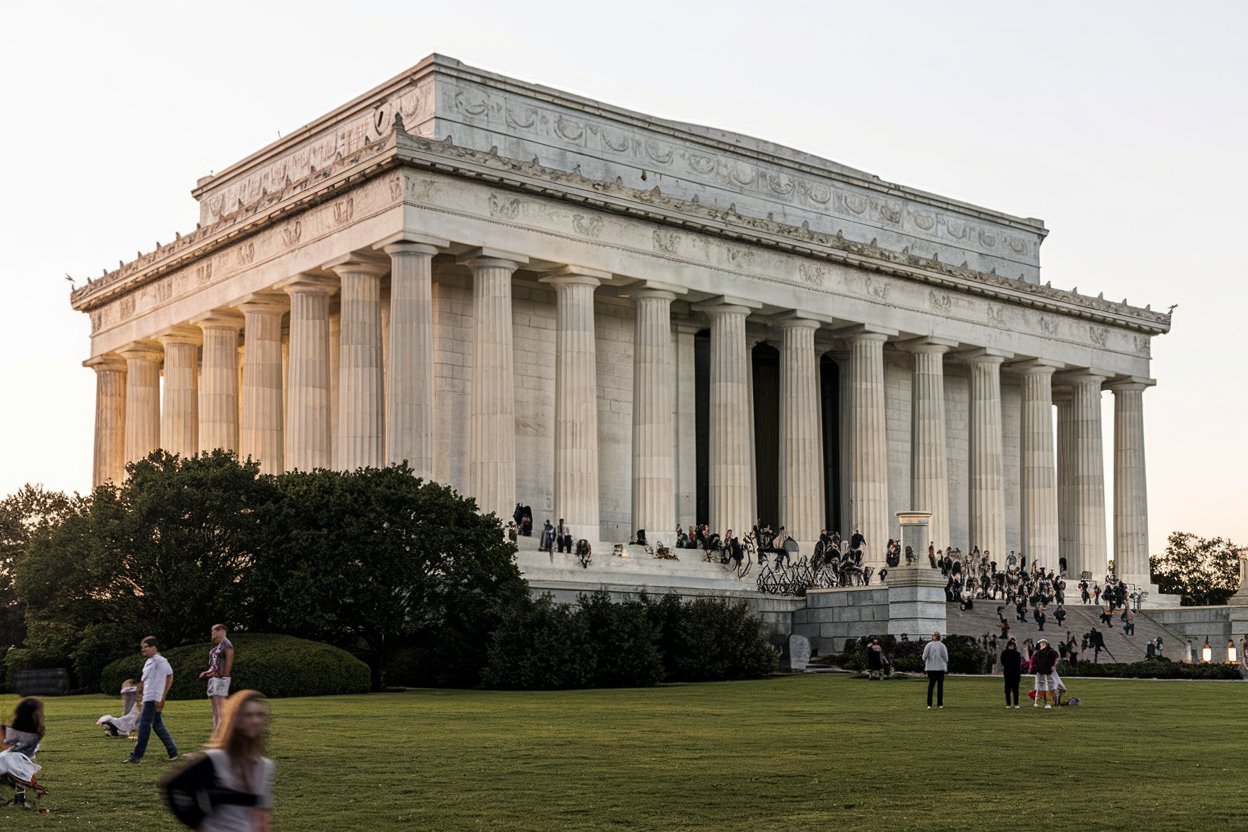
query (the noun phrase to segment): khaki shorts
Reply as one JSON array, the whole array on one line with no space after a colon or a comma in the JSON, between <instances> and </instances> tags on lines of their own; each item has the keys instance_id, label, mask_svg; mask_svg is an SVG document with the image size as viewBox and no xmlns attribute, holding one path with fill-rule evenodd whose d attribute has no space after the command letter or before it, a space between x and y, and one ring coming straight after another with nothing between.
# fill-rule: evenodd
<instances>
[{"instance_id":1,"label":"khaki shorts","mask_svg":"<svg viewBox=\"0 0 1248 832\"><path fill-rule=\"evenodd\" d=\"M216 677L208 679L207 694L208 697L228 697L231 679L228 677Z\"/></svg>"}]
</instances>

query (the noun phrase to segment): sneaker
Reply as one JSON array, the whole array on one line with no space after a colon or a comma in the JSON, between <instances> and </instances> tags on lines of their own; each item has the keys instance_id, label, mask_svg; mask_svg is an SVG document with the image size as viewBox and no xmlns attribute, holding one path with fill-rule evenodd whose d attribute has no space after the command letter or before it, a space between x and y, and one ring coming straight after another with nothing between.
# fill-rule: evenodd
<instances>
[{"instance_id":1,"label":"sneaker","mask_svg":"<svg viewBox=\"0 0 1248 832\"><path fill-rule=\"evenodd\" d=\"M939 705L938 708L939 709L943 709L943 705Z\"/></svg>"},{"instance_id":2,"label":"sneaker","mask_svg":"<svg viewBox=\"0 0 1248 832\"><path fill-rule=\"evenodd\" d=\"M1016 704L1016 705L1012 706L1016 709L1018 709L1022 706Z\"/></svg>"},{"instance_id":3,"label":"sneaker","mask_svg":"<svg viewBox=\"0 0 1248 832\"><path fill-rule=\"evenodd\" d=\"M1045 709L1051 709L1052 707L1051 705L1047 704L1045 705Z\"/></svg>"},{"instance_id":4,"label":"sneaker","mask_svg":"<svg viewBox=\"0 0 1248 832\"><path fill-rule=\"evenodd\" d=\"M125 764L136 764L136 765L140 763L140 759L136 758L132 756L128 756L122 761L124 765Z\"/></svg>"},{"instance_id":5,"label":"sneaker","mask_svg":"<svg viewBox=\"0 0 1248 832\"><path fill-rule=\"evenodd\" d=\"M929 705L925 707L929 710L931 709L931 706Z\"/></svg>"},{"instance_id":6,"label":"sneaker","mask_svg":"<svg viewBox=\"0 0 1248 832\"><path fill-rule=\"evenodd\" d=\"M168 761L175 761L179 759L181 755L176 752L168 755Z\"/></svg>"}]
</instances>

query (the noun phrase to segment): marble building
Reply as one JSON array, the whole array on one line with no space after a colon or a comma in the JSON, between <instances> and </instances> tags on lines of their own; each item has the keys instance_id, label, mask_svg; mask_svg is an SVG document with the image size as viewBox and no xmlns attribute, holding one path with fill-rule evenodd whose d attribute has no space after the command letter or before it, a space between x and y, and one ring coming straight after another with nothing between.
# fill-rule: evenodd
<instances>
[{"instance_id":1,"label":"marble building","mask_svg":"<svg viewBox=\"0 0 1248 832\"><path fill-rule=\"evenodd\" d=\"M809 544L823 528L863 531L878 564L898 511L931 511L935 544L1022 551L1043 563L1102 574L1110 556L1129 582L1148 584L1147 498L1143 422L1152 337L1169 331L1168 314L1051 287L1039 275L1044 223L948 199L749 136L649 116L433 57L196 185L199 225L74 291L71 303L91 318L90 368L96 372L95 483L123 478L125 464L159 447L183 454L221 447L258 459L264 471L409 463L419 475L444 481L505 518L517 502L532 505L536 522L565 517L579 537L625 542L638 527L669 543L676 523L746 530L758 516ZM1104 454L1114 456L1114 535L1107 540ZM1114 400L1113 443L1107 449L1100 402L1107 392Z\"/></svg>"}]
</instances>

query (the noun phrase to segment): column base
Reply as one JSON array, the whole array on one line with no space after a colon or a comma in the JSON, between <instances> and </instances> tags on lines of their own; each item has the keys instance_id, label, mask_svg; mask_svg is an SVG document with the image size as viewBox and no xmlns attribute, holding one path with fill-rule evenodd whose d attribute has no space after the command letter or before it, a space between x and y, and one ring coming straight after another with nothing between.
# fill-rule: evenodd
<instances>
[{"instance_id":1,"label":"column base","mask_svg":"<svg viewBox=\"0 0 1248 832\"><path fill-rule=\"evenodd\" d=\"M889 611L888 634L893 635L905 634L925 640L934 631L945 632L947 623L945 590L946 580L938 570L924 566L900 566L889 570L887 582Z\"/></svg>"}]
</instances>

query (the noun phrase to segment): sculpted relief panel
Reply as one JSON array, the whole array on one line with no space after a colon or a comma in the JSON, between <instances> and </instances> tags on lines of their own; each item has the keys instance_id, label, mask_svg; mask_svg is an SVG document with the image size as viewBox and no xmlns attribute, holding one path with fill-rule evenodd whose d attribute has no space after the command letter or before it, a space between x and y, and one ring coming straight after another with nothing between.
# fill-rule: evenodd
<instances>
[{"instance_id":1,"label":"sculpted relief panel","mask_svg":"<svg viewBox=\"0 0 1248 832\"><path fill-rule=\"evenodd\" d=\"M759 216L769 214L764 203L792 206L795 216L825 217L824 228L851 230L864 241L876 230L894 233L887 245L905 246L905 238L928 242L953 258L955 249L984 256L999 266L1001 273L1016 278L1021 270L1034 280L1038 274L1038 247L1042 232L1017 229L897 196L881 194L809 173L740 156L705 145L665 139L638 128L533 98L442 78L438 79L439 133L451 135L462 145L500 145L499 136L516 136L546 147L573 152L543 163L579 168L574 159L578 153L617 161L635 170L656 172L668 192L684 187L691 192L681 196L731 200L734 194L758 198ZM456 124L489 132L485 137L468 135ZM728 193L717 196L690 183L700 183Z\"/></svg>"}]
</instances>

